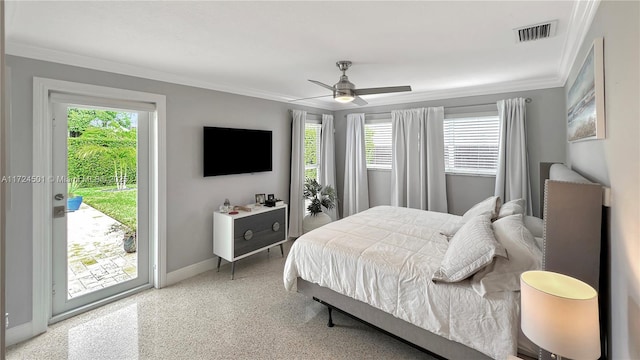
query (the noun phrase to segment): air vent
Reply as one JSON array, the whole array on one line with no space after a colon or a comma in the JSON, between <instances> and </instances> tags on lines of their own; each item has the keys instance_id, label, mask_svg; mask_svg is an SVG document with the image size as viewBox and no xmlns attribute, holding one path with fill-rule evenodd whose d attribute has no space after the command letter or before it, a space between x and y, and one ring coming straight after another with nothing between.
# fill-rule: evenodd
<instances>
[{"instance_id":1,"label":"air vent","mask_svg":"<svg viewBox=\"0 0 640 360\"><path fill-rule=\"evenodd\" d=\"M525 42L547 38L554 36L556 32L557 24L557 20L553 20L555 21L551 21L530 26L514 29L515 36L517 42Z\"/></svg>"}]
</instances>

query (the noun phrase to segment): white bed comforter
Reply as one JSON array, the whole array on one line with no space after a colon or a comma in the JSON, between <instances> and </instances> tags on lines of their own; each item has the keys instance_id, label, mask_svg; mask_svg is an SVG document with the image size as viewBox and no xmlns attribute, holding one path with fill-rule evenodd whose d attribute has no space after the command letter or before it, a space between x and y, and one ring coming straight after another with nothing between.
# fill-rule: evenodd
<instances>
[{"instance_id":1,"label":"white bed comforter","mask_svg":"<svg viewBox=\"0 0 640 360\"><path fill-rule=\"evenodd\" d=\"M291 290L298 277L361 301L450 340L461 343L496 359L504 359L510 354L516 355L517 348L519 301L518 294L510 292L497 293L488 298L482 298L470 286L468 280L453 284L433 283L430 278L440 264L448 245L446 234L453 234L461 225L461 217L449 214L386 206L378 206L329 224L303 235L295 241L286 260L284 272L284 285L287 290Z\"/></svg>"}]
</instances>

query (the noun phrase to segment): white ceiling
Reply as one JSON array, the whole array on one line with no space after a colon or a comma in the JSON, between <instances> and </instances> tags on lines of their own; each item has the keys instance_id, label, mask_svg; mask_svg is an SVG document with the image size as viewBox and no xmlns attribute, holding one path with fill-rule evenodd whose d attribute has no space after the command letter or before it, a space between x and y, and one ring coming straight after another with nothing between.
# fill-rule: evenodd
<instances>
[{"instance_id":1,"label":"white ceiling","mask_svg":"<svg viewBox=\"0 0 640 360\"><path fill-rule=\"evenodd\" d=\"M304 1L282 2L260 1L151 1L70 1L6 1L6 53L11 54L281 101L325 95L330 92L306 80L314 79L331 85L338 81L340 73L335 65L336 60L352 60L353 66L346 74L358 88L404 85L412 85L413 93L363 96L371 105L377 105L563 86L598 3L594 1L355 1ZM557 33L553 38L518 44L512 29L558 19ZM337 104L330 96L296 103L330 109L357 107L352 104Z\"/></svg>"}]
</instances>

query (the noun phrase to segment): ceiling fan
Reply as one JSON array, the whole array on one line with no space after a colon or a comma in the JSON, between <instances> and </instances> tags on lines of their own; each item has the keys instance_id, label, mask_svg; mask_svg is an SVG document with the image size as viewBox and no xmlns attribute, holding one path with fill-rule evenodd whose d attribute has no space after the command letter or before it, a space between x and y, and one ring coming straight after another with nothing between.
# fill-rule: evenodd
<instances>
[{"instance_id":1,"label":"ceiling fan","mask_svg":"<svg viewBox=\"0 0 640 360\"><path fill-rule=\"evenodd\" d=\"M346 72L352 64L352 62L343 60L344 61L337 61L336 65L342 72L339 82L331 86L315 80L309 80L309 81L332 91L334 99L339 102L344 103L352 102L358 105L364 105L369 104L359 96L364 95L410 91L411 91L411 86L397 86L387 87L367 88L357 89L354 84L350 82L346 74Z\"/></svg>"}]
</instances>

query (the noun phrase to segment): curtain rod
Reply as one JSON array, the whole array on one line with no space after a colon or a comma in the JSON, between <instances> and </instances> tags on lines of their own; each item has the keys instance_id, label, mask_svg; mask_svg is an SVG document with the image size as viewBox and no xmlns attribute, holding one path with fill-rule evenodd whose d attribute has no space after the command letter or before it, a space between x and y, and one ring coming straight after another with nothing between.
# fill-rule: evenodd
<instances>
[{"instance_id":1,"label":"curtain rod","mask_svg":"<svg viewBox=\"0 0 640 360\"><path fill-rule=\"evenodd\" d=\"M317 116L321 117L322 115L323 114L318 114L310 112L307 112L307 115ZM292 110L290 109L287 111L291 114L292 114Z\"/></svg>"},{"instance_id":2,"label":"curtain rod","mask_svg":"<svg viewBox=\"0 0 640 360\"><path fill-rule=\"evenodd\" d=\"M466 105L450 106L444 106L445 109L459 108L464 107L485 106L490 105L496 105L496 101L491 103L473 104ZM390 112L379 112L377 113L365 113L365 117L367 115L389 115L392 113ZM525 101L527 103L531 103L533 99L529 98L526 98ZM346 118L347 115L345 113L344 117Z\"/></svg>"}]
</instances>

